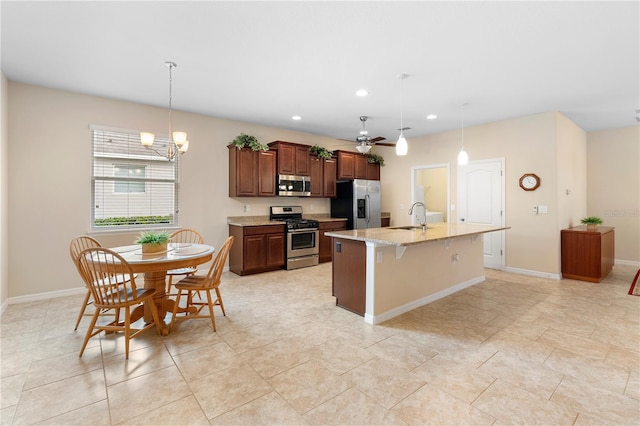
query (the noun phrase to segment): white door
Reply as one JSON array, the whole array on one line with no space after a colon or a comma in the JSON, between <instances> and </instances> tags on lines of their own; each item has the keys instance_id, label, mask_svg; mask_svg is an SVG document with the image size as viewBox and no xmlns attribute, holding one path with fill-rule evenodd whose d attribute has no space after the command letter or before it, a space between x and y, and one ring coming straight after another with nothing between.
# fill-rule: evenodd
<instances>
[{"instance_id":1,"label":"white door","mask_svg":"<svg viewBox=\"0 0 640 426\"><path fill-rule=\"evenodd\" d=\"M457 193L458 201L458 221L468 223L504 226L504 178L503 174L504 164L504 159L492 160L471 161L467 166L458 166L458 189ZM504 231L483 234L484 254L484 267L504 270Z\"/></svg>"}]
</instances>

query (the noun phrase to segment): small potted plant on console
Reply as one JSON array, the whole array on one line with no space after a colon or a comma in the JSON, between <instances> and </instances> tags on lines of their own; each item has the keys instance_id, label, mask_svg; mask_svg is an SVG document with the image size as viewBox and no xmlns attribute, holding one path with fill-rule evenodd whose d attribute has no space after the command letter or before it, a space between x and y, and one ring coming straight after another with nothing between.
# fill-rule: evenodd
<instances>
[{"instance_id":1,"label":"small potted plant on console","mask_svg":"<svg viewBox=\"0 0 640 426\"><path fill-rule=\"evenodd\" d=\"M581 219L581 223L586 225L587 226L587 230L592 231L596 231L598 226L599 225L603 223L602 219L596 216L590 216Z\"/></svg>"}]
</instances>

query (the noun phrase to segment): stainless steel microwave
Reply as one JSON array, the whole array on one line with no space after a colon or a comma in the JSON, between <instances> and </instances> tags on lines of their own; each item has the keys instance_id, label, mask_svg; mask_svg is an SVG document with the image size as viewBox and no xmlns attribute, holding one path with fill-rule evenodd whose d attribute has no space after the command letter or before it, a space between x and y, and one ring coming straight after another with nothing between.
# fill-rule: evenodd
<instances>
[{"instance_id":1,"label":"stainless steel microwave","mask_svg":"<svg viewBox=\"0 0 640 426\"><path fill-rule=\"evenodd\" d=\"M302 197L311 195L310 177L306 176L284 175L278 175L277 196L295 196Z\"/></svg>"}]
</instances>

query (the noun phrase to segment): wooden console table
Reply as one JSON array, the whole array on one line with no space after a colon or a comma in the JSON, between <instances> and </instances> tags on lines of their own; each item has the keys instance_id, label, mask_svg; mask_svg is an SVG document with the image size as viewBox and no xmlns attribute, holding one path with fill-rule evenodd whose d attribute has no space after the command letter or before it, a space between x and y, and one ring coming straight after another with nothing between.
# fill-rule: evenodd
<instances>
[{"instance_id":1,"label":"wooden console table","mask_svg":"<svg viewBox=\"0 0 640 426\"><path fill-rule=\"evenodd\" d=\"M588 230L586 226L579 226L561 231L561 266L563 278L568 278L598 283L602 281L610 272L614 264L614 248L615 236L613 227L598 226L596 230Z\"/></svg>"}]
</instances>

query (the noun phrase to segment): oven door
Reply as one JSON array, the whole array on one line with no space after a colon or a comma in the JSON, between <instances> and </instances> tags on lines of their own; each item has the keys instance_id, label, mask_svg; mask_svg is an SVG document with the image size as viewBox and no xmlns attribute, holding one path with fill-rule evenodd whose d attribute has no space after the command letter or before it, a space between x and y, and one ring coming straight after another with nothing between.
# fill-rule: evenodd
<instances>
[{"instance_id":1,"label":"oven door","mask_svg":"<svg viewBox=\"0 0 640 426\"><path fill-rule=\"evenodd\" d=\"M304 230L295 230L287 232L287 258L292 258L302 256L314 255L319 253L318 240L320 231L316 230L302 229Z\"/></svg>"}]
</instances>

